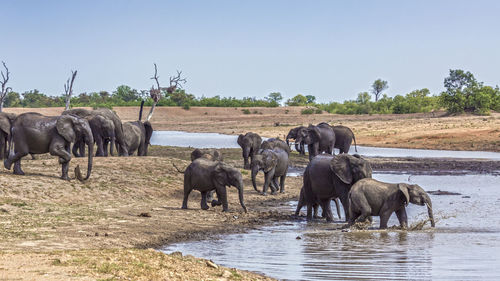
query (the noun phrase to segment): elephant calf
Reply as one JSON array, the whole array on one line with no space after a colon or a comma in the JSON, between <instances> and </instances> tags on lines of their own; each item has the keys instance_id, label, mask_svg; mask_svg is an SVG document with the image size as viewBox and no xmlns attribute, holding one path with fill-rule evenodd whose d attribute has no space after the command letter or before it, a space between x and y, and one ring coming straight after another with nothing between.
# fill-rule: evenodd
<instances>
[{"instance_id":1,"label":"elephant calf","mask_svg":"<svg viewBox=\"0 0 500 281\"><path fill-rule=\"evenodd\" d=\"M209 160L204 158L200 158L195 160L188 166L184 172L184 197L182 206L183 210L188 208L187 203L190 192L194 189L200 191L202 196L201 203L201 208L205 210L209 208L207 204L207 195L210 191L215 190L219 201L212 205L223 205L223 211L228 211L228 204L227 199L226 186L233 186L237 188L239 193L239 201L244 211L247 212L243 197L243 181L242 176L239 170L222 162Z\"/></svg>"},{"instance_id":2,"label":"elephant calf","mask_svg":"<svg viewBox=\"0 0 500 281\"><path fill-rule=\"evenodd\" d=\"M380 229L386 229L388 221L394 211L397 216L401 227L406 228L408 224L405 206L409 203L417 204L421 206L426 205L428 210L429 219L433 228L435 225L433 215L431 200L429 196L420 186L403 183L389 183L381 182L370 178L366 178L359 181L353 185L349 193L349 226L353 224L357 221L363 221L369 216L380 216Z\"/></svg>"},{"instance_id":3,"label":"elephant calf","mask_svg":"<svg viewBox=\"0 0 500 281\"><path fill-rule=\"evenodd\" d=\"M296 210L295 215L295 216L299 216L301 208L306 205L305 192L304 187L302 187L300 191L299 199ZM315 218L319 218L318 215L318 211L320 203L318 199L315 204L313 204L314 213L313 217ZM336 208L339 219L341 219L340 205L339 198L335 198L333 199L336 205ZM326 213L324 210L322 213L322 217L326 217Z\"/></svg>"},{"instance_id":4,"label":"elephant calf","mask_svg":"<svg viewBox=\"0 0 500 281\"><path fill-rule=\"evenodd\" d=\"M200 149L196 148L198 149L193 150L191 154L191 161L193 161L199 158L206 158L210 160L217 161L223 161L223 157L221 152L219 150L215 149Z\"/></svg>"},{"instance_id":5,"label":"elephant calf","mask_svg":"<svg viewBox=\"0 0 500 281\"><path fill-rule=\"evenodd\" d=\"M280 193L284 193L284 188L286 176L288 168L288 152L280 148L276 148L272 150L268 149L263 150L260 154L255 155L251 163L251 173L252 183L255 190L258 191L256 184L256 177L259 170L264 171L265 179L263 190L261 194L265 195L268 187L271 185L271 191L274 195L278 187L277 179L280 179L279 187Z\"/></svg>"}]
</instances>

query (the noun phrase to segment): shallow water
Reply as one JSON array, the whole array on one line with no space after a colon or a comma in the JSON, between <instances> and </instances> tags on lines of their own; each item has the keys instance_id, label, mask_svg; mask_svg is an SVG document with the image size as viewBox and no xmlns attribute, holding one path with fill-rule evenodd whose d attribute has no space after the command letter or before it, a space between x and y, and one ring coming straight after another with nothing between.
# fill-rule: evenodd
<instances>
[{"instance_id":1,"label":"shallow water","mask_svg":"<svg viewBox=\"0 0 500 281\"><path fill-rule=\"evenodd\" d=\"M232 135L228 135L213 133L191 133L179 131L154 131L151 140L151 144L156 145L163 145L185 147L208 148L240 148L236 141L238 136ZM500 160L500 153L493 152L471 151L426 150L416 149L384 148L357 146L358 154L371 157L375 156L392 157L442 157L465 158L479 158ZM353 145L348 153L352 154L356 153Z\"/></svg>"},{"instance_id":2,"label":"shallow water","mask_svg":"<svg viewBox=\"0 0 500 281\"><path fill-rule=\"evenodd\" d=\"M438 189L462 193L457 196L447 196L431 195L436 221L436 229L431 229L427 224L422 231L377 231L342 232L337 229L341 223L330 224L323 221L306 222L303 217L243 234L224 235L203 241L197 241L170 245L161 250L169 253L175 251L211 259L215 262L226 266L260 272L279 279L300 280L479 280L500 280L500 216L498 212L500 205L500 177L488 175L444 176L417 175L373 174L374 178L384 181L417 183L426 190L434 190ZM426 208L410 204L407 210L410 225L427 218ZM289 202L290 215L294 211L296 202ZM394 214L388 225L397 225L397 220ZM378 227L378 217L374 217L373 227Z\"/></svg>"}]
</instances>

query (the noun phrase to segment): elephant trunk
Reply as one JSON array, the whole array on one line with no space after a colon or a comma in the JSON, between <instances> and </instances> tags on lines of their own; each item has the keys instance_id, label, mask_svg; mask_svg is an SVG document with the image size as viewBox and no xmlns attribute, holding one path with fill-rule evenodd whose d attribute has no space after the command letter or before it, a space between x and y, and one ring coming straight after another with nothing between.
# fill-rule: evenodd
<instances>
[{"instance_id":1,"label":"elephant trunk","mask_svg":"<svg viewBox=\"0 0 500 281\"><path fill-rule=\"evenodd\" d=\"M249 169L250 166L248 158L249 158L250 153L250 149L249 147L245 147L243 150L244 165L244 169Z\"/></svg>"},{"instance_id":2,"label":"elephant trunk","mask_svg":"<svg viewBox=\"0 0 500 281\"><path fill-rule=\"evenodd\" d=\"M239 196L239 200L242 207L245 213L247 213L247 209L244 203L243 186L243 181L241 178L238 183L237 189L238 189Z\"/></svg>"},{"instance_id":3,"label":"elephant trunk","mask_svg":"<svg viewBox=\"0 0 500 281\"><path fill-rule=\"evenodd\" d=\"M92 168L93 154L93 139L92 141L87 143L88 147L88 165L87 176L83 179L85 180L89 179L89 178L91 174Z\"/></svg>"},{"instance_id":4,"label":"elephant trunk","mask_svg":"<svg viewBox=\"0 0 500 281\"><path fill-rule=\"evenodd\" d=\"M256 164L252 166L251 174L251 178L253 187L257 192L258 190L256 184L256 177L259 171L259 165Z\"/></svg>"},{"instance_id":5,"label":"elephant trunk","mask_svg":"<svg viewBox=\"0 0 500 281\"><path fill-rule=\"evenodd\" d=\"M435 227L435 223L433 215L432 204L430 198L427 198L426 202L425 203L427 207L429 218L430 222L432 227Z\"/></svg>"}]
</instances>

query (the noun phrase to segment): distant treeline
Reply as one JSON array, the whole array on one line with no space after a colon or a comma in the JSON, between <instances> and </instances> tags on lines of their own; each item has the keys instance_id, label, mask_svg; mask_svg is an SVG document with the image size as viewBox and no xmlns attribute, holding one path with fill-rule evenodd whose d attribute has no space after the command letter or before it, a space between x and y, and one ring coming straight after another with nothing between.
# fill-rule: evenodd
<instances>
[{"instance_id":1,"label":"distant treeline","mask_svg":"<svg viewBox=\"0 0 500 281\"><path fill-rule=\"evenodd\" d=\"M372 84L371 94L367 92L359 93L356 99L342 102L316 103L314 96L298 94L283 103L288 106L307 106L311 108L303 110L303 114L318 114L324 111L339 114L397 114L426 112L443 109L451 113L470 112L478 114L487 114L492 110L500 112L500 92L499 87L485 86L482 82L478 82L471 73L460 70L450 70L450 76L446 77L444 81L445 91L437 95L432 95L429 90L425 88L413 91L407 94L391 97L381 93L388 88L388 82L378 79ZM187 110L192 106L221 107L279 107L283 99L281 93L277 92L270 93L267 97L261 99L254 97L237 98L233 97L196 97L182 89L178 89L172 93L163 92L163 97L156 106L181 106ZM145 90L139 91L123 84L111 93L105 91L90 93L82 93L71 98L71 107L104 107L111 108L115 106L137 106L145 99L145 105L152 105L153 101L149 96L149 91ZM9 92L4 101L4 107L65 107L64 97L49 96L36 90L21 93ZM375 96L376 101L371 101L372 95Z\"/></svg>"}]
</instances>

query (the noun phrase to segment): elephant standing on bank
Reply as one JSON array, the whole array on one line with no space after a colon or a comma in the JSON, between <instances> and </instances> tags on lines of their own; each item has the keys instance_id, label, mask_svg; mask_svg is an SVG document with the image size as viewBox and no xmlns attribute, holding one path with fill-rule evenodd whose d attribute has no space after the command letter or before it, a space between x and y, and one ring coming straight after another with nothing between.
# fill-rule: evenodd
<instances>
[{"instance_id":1,"label":"elephant standing on bank","mask_svg":"<svg viewBox=\"0 0 500 281\"><path fill-rule=\"evenodd\" d=\"M222 204L224 212L228 211L228 204L227 199L226 186L233 186L237 188L239 193L239 200L242 207L245 212L247 211L244 201L243 193L244 189L242 176L239 170L222 162L209 160L204 158L200 158L195 160L188 166L184 172L184 197L182 206L183 210L188 208L187 202L190 192L194 189L200 191L202 196L201 203L201 209L205 210L209 208L207 204L207 195L210 191L215 190L219 201L212 201L212 206L218 205Z\"/></svg>"},{"instance_id":2,"label":"elephant standing on bank","mask_svg":"<svg viewBox=\"0 0 500 281\"><path fill-rule=\"evenodd\" d=\"M306 169L303 178L304 193L307 206L307 220L312 219L312 211L313 205L319 202L326 216L327 221L333 221L333 216L330 205L330 200L339 197L344 209L346 219L349 219L348 208L349 208L348 195L352 185L363 178L371 178L372 174L372 170L369 162L357 155L340 154L336 156L326 155L319 155L311 160Z\"/></svg>"},{"instance_id":3,"label":"elephant standing on bank","mask_svg":"<svg viewBox=\"0 0 500 281\"><path fill-rule=\"evenodd\" d=\"M128 156L128 147L126 146L123 131L122 124L121 120L116 113L111 110L107 108L99 108L95 110L90 110L78 108L79 109L74 109L63 111L62 115L70 114L78 116L83 118L90 115L94 116L96 115L100 115L112 121L114 125L115 129L115 135L116 145L118 152L120 156ZM103 151L107 151L107 146L108 142L104 141L103 146Z\"/></svg>"},{"instance_id":4,"label":"elephant standing on bank","mask_svg":"<svg viewBox=\"0 0 500 281\"><path fill-rule=\"evenodd\" d=\"M89 115L84 117L89 123L97 148L95 156L98 157L107 157L108 155L107 144L110 144L109 148L109 153L112 157L114 155L113 150L114 145L115 147L115 127L113 122L107 118L101 115ZM73 144L72 152L75 157L85 157L85 144L83 139L79 139Z\"/></svg>"},{"instance_id":5,"label":"elephant standing on bank","mask_svg":"<svg viewBox=\"0 0 500 281\"><path fill-rule=\"evenodd\" d=\"M148 148L153 131L151 123L149 121L141 122L144 100L141 104L138 121L134 121L128 122L123 123L123 129L125 144L128 149L128 155L132 156L137 149L137 156L147 156Z\"/></svg>"},{"instance_id":6,"label":"elephant standing on bank","mask_svg":"<svg viewBox=\"0 0 500 281\"><path fill-rule=\"evenodd\" d=\"M305 191L303 186L300 191L299 199L296 210L295 215L295 216L299 216L301 208L306 205L305 195ZM339 219L341 219L340 204L339 199L337 198L332 199L335 203L337 212ZM313 206L314 213L313 218L319 218L318 215L318 211L320 202L316 200L316 202ZM322 217L326 217L326 214L323 210L322 215Z\"/></svg>"},{"instance_id":7,"label":"elephant standing on bank","mask_svg":"<svg viewBox=\"0 0 500 281\"><path fill-rule=\"evenodd\" d=\"M17 116L15 115L17 114L0 112L0 159L3 159L9 156L8 148L8 144L11 132L11 127L13 122Z\"/></svg>"},{"instance_id":8,"label":"elephant standing on bank","mask_svg":"<svg viewBox=\"0 0 500 281\"><path fill-rule=\"evenodd\" d=\"M87 120L71 115L65 115L54 117L45 116L37 113L30 112L19 115L14 121L11 128L12 136L11 136L14 147L14 154L9 155L8 159L4 161L5 168L10 169L14 162L14 174L23 175L24 173L21 168L21 158L29 153L34 154L41 154L49 152L52 155L59 157L59 163L62 164L62 179L69 180L68 173L70 159L71 161L70 147L71 143L82 137L87 145L89 150L87 175L85 179L82 179L79 170L74 170L81 181L89 178L91 173L92 168L93 146L94 142L91 130Z\"/></svg>"},{"instance_id":9,"label":"elephant standing on bank","mask_svg":"<svg viewBox=\"0 0 500 281\"><path fill-rule=\"evenodd\" d=\"M356 153L357 151L357 147L356 140L354 134L350 128L342 125L335 125L337 126L332 126L332 128L335 134L335 139L336 139L334 147L339 149L339 154L345 153L349 153L349 150L353 140L354 140L355 148Z\"/></svg>"},{"instance_id":10,"label":"elephant standing on bank","mask_svg":"<svg viewBox=\"0 0 500 281\"><path fill-rule=\"evenodd\" d=\"M349 193L349 225L353 224L357 221L363 221L370 216L380 216L380 229L386 229L388 221L391 215L395 212L402 228L408 227L408 221L405 207L410 203L416 204L422 206L427 205L428 215L433 228L435 225L433 215L431 198L420 186L403 183L387 183L367 178L358 181L352 187Z\"/></svg>"},{"instance_id":11,"label":"elephant standing on bank","mask_svg":"<svg viewBox=\"0 0 500 281\"><path fill-rule=\"evenodd\" d=\"M278 184L277 180L280 179L279 187L280 193L284 193L284 188L286 176L288 168L288 152L287 152L280 148L276 148L272 150L268 149L263 150L262 152L255 156L251 163L251 173L252 183L255 190L258 191L256 184L256 176L261 169L264 173L265 179L262 194L266 196L267 189L271 184L271 194L275 194L278 188Z\"/></svg>"},{"instance_id":12,"label":"elephant standing on bank","mask_svg":"<svg viewBox=\"0 0 500 281\"><path fill-rule=\"evenodd\" d=\"M286 137L286 142L288 146L290 138L295 140L295 147L296 151L298 151L300 155L305 155L305 144L302 138L300 142L296 140L302 135L306 133L305 132L307 128L304 126L300 126L290 130Z\"/></svg>"},{"instance_id":13,"label":"elephant standing on bank","mask_svg":"<svg viewBox=\"0 0 500 281\"><path fill-rule=\"evenodd\" d=\"M335 134L332 127L325 123L321 123L317 126L309 125L305 131L304 130L295 142L303 142L308 145L309 156L309 160L311 160L317 155L325 151L328 154L333 154L336 140Z\"/></svg>"},{"instance_id":14,"label":"elephant standing on bank","mask_svg":"<svg viewBox=\"0 0 500 281\"><path fill-rule=\"evenodd\" d=\"M251 132L249 132L244 135L240 134L237 140L237 142L240 146L242 149L242 155L244 159L244 169L249 169L250 167L249 156L251 160L252 161L254 157L259 151L261 146L262 140L262 139L258 134Z\"/></svg>"}]
</instances>

